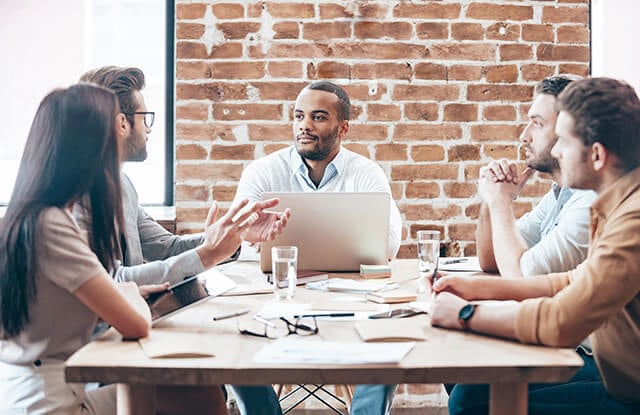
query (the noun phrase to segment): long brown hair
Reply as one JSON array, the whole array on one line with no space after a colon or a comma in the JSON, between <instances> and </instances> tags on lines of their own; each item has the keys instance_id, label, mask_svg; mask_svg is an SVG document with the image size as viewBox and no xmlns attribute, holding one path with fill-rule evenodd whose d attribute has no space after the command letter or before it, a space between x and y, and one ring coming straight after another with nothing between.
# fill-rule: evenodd
<instances>
[{"instance_id":1,"label":"long brown hair","mask_svg":"<svg viewBox=\"0 0 640 415\"><path fill-rule=\"evenodd\" d=\"M43 210L52 207L64 208L84 197L89 201L91 209L90 246L106 269L112 269L119 246L116 228L122 229L122 210L117 141L115 134L115 116L118 110L117 98L111 91L94 85L78 84L65 89L55 90L45 97L37 110L28 137L12 195L4 218L0 226L0 291L1 337L6 338L18 335L29 321L29 306L37 296L37 257L38 219Z\"/></svg>"}]
</instances>

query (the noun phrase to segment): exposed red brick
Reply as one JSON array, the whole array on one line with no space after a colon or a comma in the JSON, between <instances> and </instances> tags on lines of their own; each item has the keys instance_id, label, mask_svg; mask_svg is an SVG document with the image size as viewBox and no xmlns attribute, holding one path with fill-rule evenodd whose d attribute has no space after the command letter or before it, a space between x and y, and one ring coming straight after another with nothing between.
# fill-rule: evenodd
<instances>
[{"instance_id":1,"label":"exposed red brick","mask_svg":"<svg viewBox=\"0 0 640 415\"><path fill-rule=\"evenodd\" d=\"M484 39L484 29L482 25L478 23L451 23L451 34L453 39L460 40L480 40Z\"/></svg>"},{"instance_id":2,"label":"exposed red brick","mask_svg":"<svg viewBox=\"0 0 640 415\"><path fill-rule=\"evenodd\" d=\"M349 142L344 142L344 147L367 158L370 158L370 153L369 149L367 145L361 143Z\"/></svg>"},{"instance_id":3,"label":"exposed red brick","mask_svg":"<svg viewBox=\"0 0 640 415\"><path fill-rule=\"evenodd\" d=\"M425 4L416 4L405 2L400 2L393 7L393 16L415 19L454 19L460 16L461 4L440 4L433 2Z\"/></svg>"},{"instance_id":4,"label":"exposed red brick","mask_svg":"<svg viewBox=\"0 0 640 415\"><path fill-rule=\"evenodd\" d=\"M214 120L277 120L282 118L282 105L278 104L261 104L251 103L241 104L215 103L213 107L213 116Z\"/></svg>"},{"instance_id":5,"label":"exposed red brick","mask_svg":"<svg viewBox=\"0 0 640 415\"><path fill-rule=\"evenodd\" d=\"M242 164L236 164L224 163L217 161L219 162L206 164L201 163L195 164L185 164L178 162L176 168L176 175L178 179L183 178L196 179L208 181L215 180L239 180L242 170Z\"/></svg>"},{"instance_id":6,"label":"exposed red brick","mask_svg":"<svg viewBox=\"0 0 640 415\"><path fill-rule=\"evenodd\" d=\"M404 109L404 113L406 118L410 120L430 121L434 121L438 119L438 104L434 103L406 103Z\"/></svg>"},{"instance_id":7,"label":"exposed red brick","mask_svg":"<svg viewBox=\"0 0 640 415\"><path fill-rule=\"evenodd\" d=\"M447 23L429 22L416 23L416 33L419 39L447 39L449 36L449 29Z\"/></svg>"},{"instance_id":8,"label":"exposed red brick","mask_svg":"<svg viewBox=\"0 0 640 415\"><path fill-rule=\"evenodd\" d=\"M483 154L490 158L495 159L506 158L512 160L516 159L518 150L517 144L509 145L503 145L483 144Z\"/></svg>"},{"instance_id":9,"label":"exposed red brick","mask_svg":"<svg viewBox=\"0 0 640 415\"><path fill-rule=\"evenodd\" d=\"M448 161L457 161L476 160L480 160L480 153L478 145L463 144L449 148L448 153Z\"/></svg>"},{"instance_id":10,"label":"exposed red brick","mask_svg":"<svg viewBox=\"0 0 640 415\"><path fill-rule=\"evenodd\" d=\"M552 185L546 181L534 181L530 180L521 191L520 196L525 197L536 197L540 198L550 190Z\"/></svg>"},{"instance_id":11,"label":"exposed red brick","mask_svg":"<svg viewBox=\"0 0 640 415\"><path fill-rule=\"evenodd\" d=\"M457 124L400 124L395 127L393 136L394 140L405 141L439 140L458 139L462 137L462 128Z\"/></svg>"},{"instance_id":12,"label":"exposed red brick","mask_svg":"<svg viewBox=\"0 0 640 415\"><path fill-rule=\"evenodd\" d=\"M195 200L204 201L208 200L209 192L208 186L200 185L196 186L192 185L177 184L176 187L176 201L191 201Z\"/></svg>"},{"instance_id":13,"label":"exposed red brick","mask_svg":"<svg viewBox=\"0 0 640 415\"><path fill-rule=\"evenodd\" d=\"M210 67L206 62L202 61L176 61L176 78L182 80L200 79L204 79L211 78L211 74Z\"/></svg>"},{"instance_id":14,"label":"exposed red brick","mask_svg":"<svg viewBox=\"0 0 640 415\"><path fill-rule=\"evenodd\" d=\"M301 62L295 61L270 61L267 65L267 72L271 77L276 78L301 78L303 73L303 66Z\"/></svg>"},{"instance_id":15,"label":"exposed red brick","mask_svg":"<svg viewBox=\"0 0 640 415\"><path fill-rule=\"evenodd\" d=\"M444 121L466 122L471 121L476 121L478 118L478 108L476 104L447 104L444 108Z\"/></svg>"},{"instance_id":16,"label":"exposed red brick","mask_svg":"<svg viewBox=\"0 0 640 415\"><path fill-rule=\"evenodd\" d=\"M589 20L589 7L560 7L544 6L542 12L542 23L576 23L587 24Z\"/></svg>"},{"instance_id":17,"label":"exposed red brick","mask_svg":"<svg viewBox=\"0 0 640 415\"><path fill-rule=\"evenodd\" d=\"M549 44L540 44L537 48L537 56L539 60L548 61L566 61L589 62L590 56L590 51L588 46L568 46Z\"/></svg>"},{"instance_id":18,"label":"exposed red brick","mask_svg":"<svg viewBox=\"0 0 640 415\"><path fill-rule=\"evenodd\" d=\"M554 39L553 26L549 24L522 24L522 36L523 40L531 42L552 42Z\"/></svg>"},{"instance_id":19,"label":"exposed red brick","mask_svg":"<svg viewBox=\"0 0 640 415\"><path fill-rule=\"evenodd\" d=\"M471 139L477 141L515 141L519 136L520 127L508 124L482 124L480 125L475 125L471 126Z\"/></svg>"},{"instance_id":20,"label":"exposed red brick","mask_svg":"<svg viewBox=\"0 0 640 415\"><path fill-rule=\"evenodd\" d=\"M443 161L445 152L443 147L439 145L415 145L411 147L411 157L414 161L418 162L429 161Z\"/></svg>"},{"instance_id":21,"label":"exposed red brick","mask_svg":"<svg viewBox=\"0 0 640 415\"><path fill-rule=\"evenodd\" d=\"M211 53L207 53L207 50L204 44L200 42L190 41L177 41L176 46L176 55L177 59L230 59L242 57L242 44L234 42L226 42L220 45L212 46Z\"/></svg>"},{"instance_id":22,"label":"exposed red brick","mask_svg":"<svg viewBox=\"0 0 640 415\"><path fill-rule=\"evenodd\" d=\"M482 76L482 67L475 65L453 65L448 68L447 77L450 80L465 81L469 81L480 80Z\"/></svg>"},{"instance_id":23,"label":"exposed red brick","mask_svg":"<svg viewBox=\"0 0 640 415\"><path fill-rule=\"evenodd\" d=\"M476 224L474 223L460 223L458 224L450 224L448 227L449 237L453 240L475 240Z\"/></svg>"},{"instance_id":24,"label":"exposed red brick","mask_svg":"<svg viewBox=\"0 0 640 415\"><path fill-rule=\"evenodd\" d=\"M429 47L429 54L432 59L453 60L472 60L485 61L493 59L495 55L496 45L488 43L482 43L478 44L474 43L447 43L445 44L434 44Z\"/></svg>"},{"instance_id":25,"label":"exposed red brick","mask_svg":"<svg viewBox=\"0 0 640 415\"><path fill-rule=\"evenodd\" d=\"M233 200L235 196L236 190L236 186L227 186L223 185L215 184L212 189L211 199L218 201L229 202Z\"/></svg>"},{"instance_id":26,"label":"exposed red brick","mask_svg":"<svg viewBox=\"0 0 640 415\"><path fill-rule=\"evenodd\" d=\"M225 39L230 40L234 40L243 39L250 33L255 33L260 30L261 24L256 22L251 22L244 21L240 22L226 22L217 24L217 29L221 31L224 35Z\"/></svg>"},{"instance_id":27,"label":"exposed red brick","mask_svg":"<svg viewBox=\"0 0 640 415\"><path fill-rule=\"evenodd\" d=\"M588 27L584 25L580 25L572 26L567 25L563 26L557 28L558 43L589 43L590 35Z\"/></svg>"},{"instance_id":28,"label":"exposed red brick","mask_svg":"<svg viewBox=\"0 0 640 415\"><path fill-rule=\"evenodd\" d=\"M486 34L486 39L492 39L506 41L518 41L520 37L521 27L519 24L510 24L501 22L490 25L491 26L487 27Z\"/></svg>"},{"instance_id":29,"label":"exposed red brick","mask_svg":"<svg viewBox=\"0 0 640 415\"><path fill-rule=\"evenodd\" d=\"M285 82L266 81L262 82L251 82L250 85L258 90L260 99L265 100L277 100L294 101L299 93L307 84L306 82Z\"/></svg>"},{"instance_id":30,"label":"exposed red brick","mask_svg":"<svg viewBox=\"0 0 640 415\"><path fill-rule=\"evenodd\" d=\"M372 90L369 85L365 83L361 84L352 83L348 85L343 85L343 87L348 94L352 101L354 100L358 100L365 101L372 100L379 101L383 95L387 93L387 88L385 84L381 83L377 83L375 90Z\"/></svg>"},{"instance_id":31,"label":"exposed red brick","mask_svg":"<svg viewBox=\"0 0 640 415\"><path fill-rule=\"evenodd\" d=\"M440 196L440 185L436 182L425 182L414 181L407 183L405 193L407 198L413 199L436 198Z\"/></svg>"},{"instance_id":32,"label":"exposed red brick","mask_svg":"<svg viewBox=\"0 0 640 415\"><path fill-rule=\"evenodd\" d=\"M388 124L354 124L356 123L350 125L350 131L348 137L350 140L359 141L380 141L385 140L388 136Z\"/></svg>"},{"instance_id":33,"label":"exposed red brick","mask_svg":"<svg viewBox=\"0 0 640 415\"><path fill-rule=\"evenodd\" d=\"M368 120L375 121L396 121L400 119L401 115L401 111L398 105L390 104L376 104L372 103L367 105L367 116Z\"/></svg>"},{"instance_id":34,"label":"exposed red brick","mask_svg":"<svg viewBox=\"0 0 640 415\"><path fill-rule=\"evenodd\" d=\"M347 9L344 5L336 4L319 4L320 18L322 20L328 19L343 18L351 18L355 16L352 11Z\"/></svg>"},{"instance_id":35,"label":"exposed red brick","mask_svg":"<svg viewBox=\"0 0 640 415\"><path fill-rule=\"evenodd\" d=\"M364 3L358 3L358 16L362 18L376 18L378 19L386 17L388 9L388 5L384 4Z\"/></svg>"},{"instance_id":36,"label":"exposed red brick","mask_svg":"<svg viewBox=\"0 0 640 415\"><path fill-rule=\"evenodd\" d=\"M211 82L194 84L178 82L176 86L176 95L178 100L201 99L208 99L216 102L228 100L241 100L247 98L246 85L223 82Z\"/></svg>"},{"instance_id":37,"label":"exposed red brick","mask_svg":"<svg viewBox=\"0 0 640 415\"><path fill-rule=\"evenodd\" d=\"M355 64L351 73L354 78L359 79L399 79L410 80L412 76L412 69L408 64L396 63L376 63L372 64Z\"/></svg>"},{"instance_id":38,"label":"exposed red brick","mask_svg":"<svg viewBox=\"0 0 640 415\"><path fill-rule=\"evenodd\" d=\"M538 64L530 64L522 65L521 68L522 79L526 81L540 81L545 78L554 74L555 70L554 66L548 65Z\"/></svg>"},{"instance_id":39,"label":"exposed red brick","mask_svg":"<svg viewBox=\"0 0 640 415\"><path fill-rule=\"evenodd\" d=\"M456 178L458 174L458 165L450 163L446 164L442 164L428 163L430 164L392 165L391 176L392 180L424 180L447 179L452 180Z\"/></svg>"},{"instance_id":40,"label":"exposed red brick","mask_svg":"<svg viewBox=\"0 0 640 415\"><path fill-rule=\"evenodd\" d=\"M391 143L389 144L377 144L375 147L375 160L396 160L407 161L407 144L395 144Z\"/></svg>"},{"instance_id":41,"label":"exposed red brick","mask_svg":"<svg viewBox=\"0 0 640 415\"><path fill-rule=\"evenodd\" d=\"M414 70L414 74L416 79L422 79L443 80L447 79L447 67L444 65L436 64L428 62L421 62L416 64Z\"/></svg>"},{"instance_id":42,"label":"exposed red brick","mask_svg":"<svg viewBox=\"0 0 640 415\"><path fill-rule=\"evenodd\" d=\"M585 77L589 75L590 72L588 64L574 64L564 63L559 65L559 73L564 74L573 74Z\"/></svg>"},{"instance_id":43,"label":"exposed red brick","mask_svg":"<svg viewBox=\"0 0 640 415\"><path fill-rule=\"evenodd\" d=\"M496 83L513 83L517 82L518 78L518 69L517 65L498 65L494 66L485 66L483 69L485 74L485 78L487 82Z\"/></svg>"},{"instance_id":44,"label":"exposed red brick","mask_svg":"<svg viewBox=\"0 0 640 415\"><path fill-rule=\"evenodd\" d=\"M206 10L207 5L203 3L195 3L191 4L176 4L176 16L177 20L186 20L199 19L203 18Z\"/></svg>"},{"instance_id":45,"label":"exposed red brick","mask_svg":"<svg viewBox=\"0 0 640 415\"><path fill-rule=\"evenodd\" d=\"M498 100L503 101L527 101L531 100L533 93L533 87L525 85L502 85L489 84L485 85L469 85L467 91L467 99L470 101L494 101Z\"/></svg>"},{"instance_id":46,"label":"exposed red brick","mask_svg":"<svg viewBox=\"0 0 640 415\"><path fill-rule=\"evenodd\" d=\"M264 154L266 155L270 154L274 152L290 146L291 145L285 144L266 144L264 147Z\"/></svg>"},{"instance_id":47,"label":"exposed red brick","mask_svg":"<svg viewBox=\"0 0 640 415\"><path fill-rule=\"evenodd\" d=\"M176 107L176 114L175 112L176 119L184 119L202 121L206 121L208 118L208 110L210 105L205 103L186 103L184 104L177 104Z\"/></svg>"},{"instance_id":48,"label":"exposed red brick","mask_svg":"<svg viewBox=\"0 0 640 415\"><path fill-rule=\"evenodd\" d=\"M244 144L242 145L212 145L210 153L210 159L215 160L251 160L255 158L255 145L251 144Z\"/></svg>"},{"instance_id":49,"label":"exposed red brick","mask_svg":"<svg viewBox=\"0 0 640 415\"><path fill-rule=\"evenodd\" d=\"M298 23L293 21L276 22L272 28L275 33L273 37L276 39L298 39L300 31Z\"/></svg>"},{"instance_id":50,"label":"exposed red brick","mask_svg":"<svg viewBox=\"0 0 640 415\"><path fill-rule=\"evenodd\" d=\"M469 5L466 11L466 17L476 19L500 21L507 20L517 20L521 21L525 20L529 20L533 18L533 6L527 6L505 5L500 5L489 3L474 2Z\"/></svg>"},{"instance_id":51,"label":"exposed red brick","mask_svg":"<svg viewBox=\"0 0 640 415\"><path fill-rule=\"evenodd\" d=\"M407 22L390 22L392 23L364 21L366 22L355 22L354 25L355 36L360 39L375 38L377 39L382 38L388 38L404 40L409 39L412 34L412 25Z\"/></svg>"},{"instance_id":52,"label":"exposed red brick","mask_svg":"<svg viewBox=\"0 0 640 415\"><path fill-rule=\"evenodd\" d=\"M459 86L455 85L396 85L393 90L392 99L395 101L426 101L445 101L458 100L460 92Z\"/></svg>"},{"instance_id":53,"label":"exposed red brick","mask_svg":"<svg viewBox=\"0 0 640 415\"><path fill-rule=\"evenodd\" d=\"M234 62L220 61L218 62L214 62L211 66L211 74L212 78L223 79L259 79L264 77L265 73L265 61Z\"/></svg>"},{"instance_id":54,"label":"exposed red brick","mask_svg":"<svg viewBox=\"0 0 640 415\"><path fill-rule=\"evenodd\" d=\"M322 23L304 23L303 28L303 38L310 40L329 40L339 38L347 38L351 36L351 26L349 22L324 22Z\"/></svg>"},{"instance_id":55,"label":"exposed red brick","mask_svg":"<svg viewBox=\"0 0 640 415\"><path fill-rule=\"evenodd\" d=\"M298 19L307 18L311 18L315 16L314 8L314 4L296 3L279 3L267 2L266 5L267 12L272 16L276 18L294 18Z\"/></svg>"},{"instance_id":56,"label":"exposed red brick","mask_svg":"<svg viewBox=\"0 0 640 415\"><path fill-rule=\"evenodd\" d=\"M188 144L186 145L180 145L176 146L176 158L179 160L204 160L207 156L207 152L205 148L199 145L195 144Z\"/></svg>"},{"instance_id":57,"label":"exposed red brick","mask_svg":"<svg viewBox=\"0 0 640 415\"><path fill-rule=\"evenodd\" d=\"M520 60L528 60L533 58L533 51L532 46L523 44L503 44L499 46L500 61Z\"/></svg>"},{"instance_id":58,"label":"exposed red brick","mask_svg":"<svg viewBox=\"0 0 640 415\"><path fill-rule=\"evenodd\" d=\"M333 44L327 51L327 57L331 51L334 58L361 59L423 59L429 57L430 52L424 44L398 43L376 43L372 42L341 43Z\"/></svg>"},{"instance_id":59,"label":"exposed red brick","mask_svg":"<svg viewBox=\"0 0 640 415\"><path fill-rule=\"evenodd\" d=\"M180 39L200 39L204 33L206 27L202 24L196 23L186 23L176 22L176 37Z\"/></svg>"},{"instance_id":60,"label":"exposed red brick","mask_svg":"<svg viewBox=\"0 0 640 415\"><path fill-rule=\"evenodd\" d=\"M216 4L212 4L212 12L214 16L218 19L238 19L244 17L244 7L242 4L228 3L220 3Z\"/></svg>"},{"instance_id":61,"label":"exposed red brick","mask_svg":"<svg viewBox=\"0 0 640 415\"><path fill-rule=\"evenodd\" d=\"M435 207L431 204L419 204L411 205L403 204L399 206L400 210L404 213L407 220L429 220L438 221L449 220L462 214L460 206L450 204L445 207Z\"/></svg>"},{"instance_id":62,"label":"exposed red brick","mask_svg":"<svg viewBox=\"0 0 640 415\"><path fill-rule=\"evenodd\" d=\"M489 105L484 108L483 113L483 120L492 121L515 121L517 116L514 106L510 105Z\"/></svg>"}]
</instances>

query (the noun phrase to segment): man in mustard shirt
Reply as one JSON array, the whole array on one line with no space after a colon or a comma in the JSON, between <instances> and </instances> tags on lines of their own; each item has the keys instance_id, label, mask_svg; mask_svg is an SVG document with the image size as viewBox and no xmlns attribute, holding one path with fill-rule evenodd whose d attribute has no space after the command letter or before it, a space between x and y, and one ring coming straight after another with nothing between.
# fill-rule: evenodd
<instances>
[{"instance_id":1,"label":"man in mustard shirt","mask_svg":"<svg viewBox=\"0 0 640 415\"><path fill-rule=\"evenodd\" d=\"M560 184L574 188L595 190L598 196L591 209L589 250L586 260L571 271L538 276L530 279L448 276L440 279L433 287L438 294L434 302L432 324L437 326L483 333L530 343L561 347L574 347L589 335L594 356L582 355L585 365L573 379L583 379L586 371L596 375L589 381L570 381L564 384L534 384L529 387L529 413L560 414L640 414L640 361L637 357L640 349L640 214L640 102L632 87L623 82L607 78L591 78L572 83L558 98L557 141L550 154L560 162ZM479 414L488 412L488 389L486 385L456 385L449 399L449 414ZM481 300L516 300L486 302Z\"/></svg>"}]
</instances>

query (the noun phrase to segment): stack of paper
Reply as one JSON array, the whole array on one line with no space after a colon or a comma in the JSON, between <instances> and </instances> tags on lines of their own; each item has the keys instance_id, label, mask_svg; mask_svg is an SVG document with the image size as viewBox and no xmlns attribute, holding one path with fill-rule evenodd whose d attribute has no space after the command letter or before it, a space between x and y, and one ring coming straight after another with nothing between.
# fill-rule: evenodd
<instances>
[{"instance_id":1,"label":"stack of paper","mask_svg":"<svg viewBox=\"0 0 640 415\"><path fill-rule=\"evenodd\" d=\"M364 341L369 342L411 341L412 340L423 341L427 339L423 326L425 324L415 319L405 319L403 320L393 319L369 321L358 322L355 326L356 330Z\"/></svg>"},{"instance_id":2,"label":"stack of paper","mask_svg":"<svg viewBox=\"0 0 640 415\"><path fill-rule=\"evenodd\" d=\"M390 290L398 287L397 282L391 280L381 281L362 281L349 279L335 278L306 284L306 288L327 291L343 292L357 294L364 294L376 291Z\"/></svg>"},{"instance_id":3,"label":"stack of paper","mask_svg":"<svg viewBox=\"0 0 640 415\"><path fill-rule=\"evenodd\" d=\"M415 301L417 297L416 293L400 290L390 290L392 291L373 292L366 294L366 299L374 302L386 304L397 303L401 303Z\"/></svg>"},{"instance_id":4,"label":"stack of paper","mask_svg":"<svg viewBox=\"0 0 640 415\"><path fill-rule=\"evenodd\" d=\"M391 277L391 269L389 265L368 265L360 264L360 276L367 279L376 278L382 278Z\"/></svg>"}]
</instances>

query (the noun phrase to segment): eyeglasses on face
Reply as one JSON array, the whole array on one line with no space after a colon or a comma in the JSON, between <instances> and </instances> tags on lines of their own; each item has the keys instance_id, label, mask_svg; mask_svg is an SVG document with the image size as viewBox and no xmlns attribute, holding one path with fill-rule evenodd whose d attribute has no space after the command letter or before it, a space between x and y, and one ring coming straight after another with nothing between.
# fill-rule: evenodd
<instances>
[{"instance_id":1,"label":"eyeglasses on face","mask_svg":"<svg viewBox=\"0 0 640 415\"><path fill-rule=\"evenodd\" d=\"M144 124L146 128L150 128L153 126L155 118L155 112L141 112L135 111L137 112L129 112L124 114L131 115L143 115Z\"/></svg>"},{"instance_id":2,"label":"eyeglasses on face","mask_svg":"<svg viewBox=\"0 0 640 415\"><path fill-rule=\"evenodd\" d=\"M274 324L270 322L265 322L262 326L262 331L243 328L238 327L240 334L273 339L283 337L294 334L297 335L315 335L319 332L315 316L311 319L307 318L304 319L298 318L293 323L283 317L278 318L285 324Z\"/></svg>"}]
</instances>

